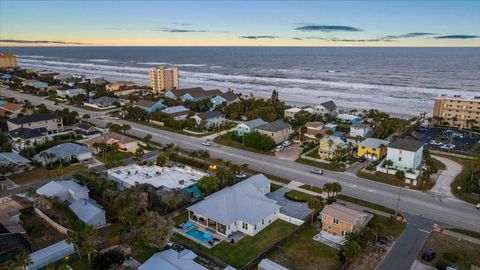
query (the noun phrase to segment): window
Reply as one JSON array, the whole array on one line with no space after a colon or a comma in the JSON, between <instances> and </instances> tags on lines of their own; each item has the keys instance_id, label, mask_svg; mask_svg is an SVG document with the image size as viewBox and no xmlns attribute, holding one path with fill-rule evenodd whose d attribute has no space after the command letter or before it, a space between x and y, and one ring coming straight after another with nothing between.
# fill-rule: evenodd
<instances>
[{"instance_id":1,"label":"window","mask_svg":"<svg viewBox=\"0 0 480 270\"><path fill-rule=\"evenodd\" d=\"M400 156L398 160L400 163L402 160L402 158Z\"/></svg>"},{"instance_id":2,"label":"window","mask_svg":"<svg viewBox=\"0 0 480 270\"><path fill-rule=\"evenodd\" d=\"M257 225L255 223L254 228L255 231L257 229Z\"/></svg>"},{"instance_id":3,"label":"window","mask_svg":"<svg viewBox=\"0 0 480 270\"><path fill-rule=\"evenodd\" d=\"M340 221L336 218L334 218L333 221L334 224L338 224L339 222Z\"/></svg>"},{"instance_id":4,"label":"window","mask_svg":"<svg viewBox=\"0 0 480 270\"><path fill-rule=\"evenodd\" d=\"M341 232L341 236L345 236L345 231L342 230Z\"/></svg>"},{"instance_id":5,"label":"window","mask_svg":"<svg viewBox=\"0 0 480 270\"><path fill-rule=\"evenodd\" d=\"M244 222L242 224L242 228L244 229L248 229L248 224Z\"/></svg>"},{"instance_id":6,"label":"window","mask_svg":"<svg viewBox=\"0 0 480 270\"><path fill-rule=\"evenodd\" d=\"M264 225L264 219L262 219L262 225Z\"/></svg>"}]
</instances>

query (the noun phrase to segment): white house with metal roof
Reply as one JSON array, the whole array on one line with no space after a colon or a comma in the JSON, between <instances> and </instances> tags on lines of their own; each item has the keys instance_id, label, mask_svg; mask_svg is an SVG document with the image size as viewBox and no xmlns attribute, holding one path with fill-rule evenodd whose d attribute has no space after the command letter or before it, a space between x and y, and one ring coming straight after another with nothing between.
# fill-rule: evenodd
<instances>
[{"instance_id":1,"label":"white house with metal roof","mask_svg":"<svg viewBox=\"0 0 480 270\"><path fill-rule=\"evenodd\" d=\"M85 146L74 143L63 143L50 148L43 151L33 157L33 160L45 166L46 164L60 160L67 162L78 161L84 163L89 163L93 157L92 152ZM41 153L45 152L50 154L53 156L50 158L48 158Z\"/></svg>"},{"instance_id":2,"label":"white house with metal roof","mask_svg":"<svg viewBox=\"0 0 480 270\"><path fill-rule=\"evenodd\" d=\"M235 132L237 136L242 136L247 133L253 132L259 127L267 124L269 123L265 121L260 118L252 120L236 125Z\"/></svg>"},{"instance_id":3,"label":"white house with metal roof","mask_svg":"<svg viewBox=\"0 0 480 270\"><path fill-rule=\"evenodd\" d=\"M202 201L187 208L189 216L189 220L200 226L210 229L223 236L228 236L235 232L239 231L248 235L253 236L279 218L281 206L274 200L267 198L265 195L270 192L271 181L262 174L258 174L232 186L223 189L207 197Z\"/></svg>"},{"instance_id":4,"label":"white house with metal roof","mask_svg":"<svg viewBox=\"0 0 480 270\"><path fill-rule=\"evenodd\" d=\"M194 260L197 256L193 251L186 249L181 251L177 251L173 249L168 249L154 254L137 269L140 270L198 270L206 270L208 269L199 264Z\"/></svg>"}]
</instances>

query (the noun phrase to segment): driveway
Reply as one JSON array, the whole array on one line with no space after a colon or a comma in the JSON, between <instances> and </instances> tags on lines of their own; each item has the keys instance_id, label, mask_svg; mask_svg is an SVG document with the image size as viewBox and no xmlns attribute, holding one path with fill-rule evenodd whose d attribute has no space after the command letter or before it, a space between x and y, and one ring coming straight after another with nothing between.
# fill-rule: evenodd
<instances>
[{"instance_id":1,"label":"driveway","mask_svg":"<svg viewBox=\"0 0 480 270\"><path fill-rule=\"evenodd\" d=\"M277 203L281 206L280 213L284 214L294 218L303 219L311 213L307 203L296 202L291 200L286 199L284 196L285 193L291 190L287 187L283 187L279 189L266 195L269 198L277 201Z\"/></svg>"},{"instance_id":2,"label":"driveway","mask_svg":"<svg viewBox=\"0 0 480 270\"><path fill-rule=\"evenodd\" d=\"M440 172L440 174L434 186L430 191L431 192L442 197L454 198L454 197L450 190L450 185L456 176L460 173L462 169L461 165L447 158L436 156L431 156L443 163L446 167L446 169Z\"/></svg>"},{"instance_id":3,"label":"driveway","mask_svg":"<svg viewBox=\"0 0 480 270\"><path fill-rule=\"evenodd\" d=\"M282 151L276 152L275 151L275 156L280 159L290 160L294 161L299 158L300 154L300 147L298 144L294 143L293 144L289 146L284 148Z\"/></svg>"}]
</instances>

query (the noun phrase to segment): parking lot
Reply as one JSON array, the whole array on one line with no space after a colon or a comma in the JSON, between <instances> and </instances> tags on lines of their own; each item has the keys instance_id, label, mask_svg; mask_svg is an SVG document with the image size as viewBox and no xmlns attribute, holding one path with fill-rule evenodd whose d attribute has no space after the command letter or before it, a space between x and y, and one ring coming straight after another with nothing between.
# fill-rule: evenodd
<instances>
[{"instance_id":1,"label":"parking lot","mask_svg":"<svg viewBox=\"0 0 480 270\"><path fill-rule=\"evenodd\" d=\"M300 148L298 144L294 143L284 148L283 149L283 150L275 152L275 156L278 158L283 159L293 160L293 161L299 158L300 152Z\"/></svg>"},{"instance_id":2,"label":"parking lot","mask_svg":"<svg viewBox=\"0 0 480 270\"><path fill-rule=\"evenodd\" d=\"M480 151L480 149L478 146L480 143L480 133L477 133L469 131L456 130L447 128L436 128L432 127L422 131L416 131L415 135L417 139L426 143L426 147L429 148L439 150L449 150L445 145L449 144L450 135L452 138L451 144L455 145L455 147L452 147L451 152L462 152L468 154L472 154L477 146L476 152ZM435 146L429 143L433 140L437 141L442 143Z\"/></svg>"}]
</instances>

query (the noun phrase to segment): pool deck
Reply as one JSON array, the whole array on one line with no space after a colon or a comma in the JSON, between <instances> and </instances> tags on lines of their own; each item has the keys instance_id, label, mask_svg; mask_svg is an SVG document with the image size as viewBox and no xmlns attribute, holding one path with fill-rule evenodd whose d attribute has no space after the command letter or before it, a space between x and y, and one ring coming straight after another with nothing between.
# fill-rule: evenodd
<instances>
[{"instance_id":1,"label":"pool deck","mask_svg":"<svg viewBox=\"0 0 480 270\"><path fill-rule=\"evenodd\" d=\"M209 249L214 247L218 244L226 239L225 237L220 235L205 228L197 225L193 223L192 227L179 229L180 228L175 228L175 231L185 237ZM186 233L190 228L195 228L200 231L205 233L209 233L212 235L212 239L219 239L219 241L214 241L212 246L207 242L209 241L201 241L194 237Z\"/></svg>"}]
</instances>

